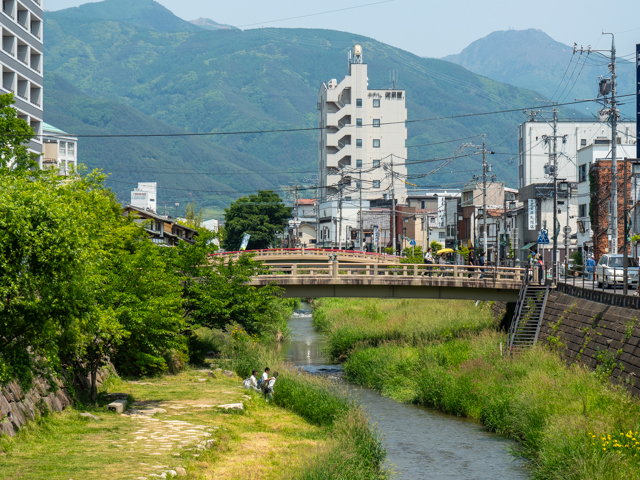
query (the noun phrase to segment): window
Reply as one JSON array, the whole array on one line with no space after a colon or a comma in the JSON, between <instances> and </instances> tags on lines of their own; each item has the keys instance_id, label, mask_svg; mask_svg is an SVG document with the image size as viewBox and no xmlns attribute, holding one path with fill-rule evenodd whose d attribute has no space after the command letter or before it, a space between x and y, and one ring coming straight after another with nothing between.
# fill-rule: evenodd
<instances>
[{"instance_id":1,"label":"window","mask_svg":"<svg viewBox=\"0 0 640 480\"><path fill-rule=\"evenodd\" d=\"M358 107L362 107L362 99L356 99L356 106Z\"/></svg>"},{"instance_id":2,"label":"window","mask_svg":"<svg viewBox=\"0 0 640 480\"><path fill-rule=\"evenodd\" d=\"M63 141L59 142L59 154L64 155L66 155L66 142L61 142Z\"/></svg>"},{"instance_id":3,"label":"window","mask_svg":"<svg viewBox=\"0 0 640 480\"><path fill-rule=\"evenodd\" d=\"M75 143L71 142L68 142L67 145L67 151L68 155L72 156L74 155L75 147Z\"/></svg>"},{"instance_id":4,"label":"window","mask_svg":"<svg viewBox=\"0 0 640 480\"><path fill-rule=\"evenodd\" d=\"M356 121L356 126L357 126L361 127L363 124L362 118L357 118Z\"/></svg>"},{"instance_id":5,"label":"window","mask_svg":"<svg viewBox=\"0 0 640 480\"><path fill-rule=\"evenodd\" d=\"M380 119L373 119L373 127L380 127Z\"/></svg>"},{"instance_id":6,"label":"window","mask_svg":"<svg viewBox=\"0 0 640 480\"><path fill-rule=\"evenodd\" d=\"M434 217L430 217L429 220L429 224L431 225L435 225L436 223L436 218Z\"/></svg>"},{"instance_id":7,"label":"window","mask_svg":"<svg viewBox=\"0 0 640 480\"><path fill-rule=\"evenodd\" d=\"M583 164L579 165L579 182L583 182L587 181L587 164Z\"/></svg>"},{"instance_id":8,"label":"window","mask_svg":"<svg viewBox=\"0 0 640 480\"><path fill-rule=\"evenodd\" d=\"M376 168L380 167L380 160L373 160L373 167Z\"/></svg>"},{"instance_id":9,"label":"window","mask_svg":"<svg viewBox=\"0 0 640 480\"><path fill-rule=\"evenodd\" d=\"M440 240L445 239L445 232L441 232L443 231L439 232L438 231L438 236Z\"/></svg>"},{"instance_id":10,"label":"window","mask_svg":"<svg viewBox=\"0 0 640 480\"><path fill-rule=\"evenodd\" d=\"M586 146L587 144L587 140L585 139L581 139L581 146Z\"/></svg>"},{"instance_id":11,"label":"window","mask_svg":"<svg viewBox=\"0 0 640 480\"><path fill-rule=\"evenodd\" d=\"M373 107L375 108L379 108L380 106L380 99L373 99Z\"/></svg>"},{"instance_id":12,"label":"window","mask_svg":"<svg viewBox=\"0 0 640 480\"><path fill-rule=\"evenodd\" d=\"M357 148L361 148L362 146L362 139L356 139L356 146Z\"/></svg>"},{"instance_id":13,"label":"window","mask_svg":"<svg viewBox=\"0 0 640 480\"><path fill-rule=\"evenodd\" d=\"M374 139L373 142L373 148L380 148L380 140L378 139Z\"/></svg>"},{"instance_id":14,"label":"window","mask_svg":"<svg viewBox=\"0 0 640 480\"><path fill-rule=\"evenodd\" d=\"M362 161L361 159L357 159L356 162L356 167L358 168L362 168Z\"/></svg>"},{"instance_id":15,"label":"window","mask_svg":"<svg viewBox=\"0 0 640 480\"><path fill-rule=\"evenodd\" d=\"M579 209L578 216L581 217L586 217L587 215L587 205L585 204L581 204L580 206L579 204Z\"/></svg>"},{"instance_id":16,"label":"window","mask_svg":"<svg viewBox=\"0 0 640 480\"><path fill-rule=\"evenodd\" d=\"M373 188L380 188L380 180L374 180L373 183Z\"/></svg>"}]
</instances>

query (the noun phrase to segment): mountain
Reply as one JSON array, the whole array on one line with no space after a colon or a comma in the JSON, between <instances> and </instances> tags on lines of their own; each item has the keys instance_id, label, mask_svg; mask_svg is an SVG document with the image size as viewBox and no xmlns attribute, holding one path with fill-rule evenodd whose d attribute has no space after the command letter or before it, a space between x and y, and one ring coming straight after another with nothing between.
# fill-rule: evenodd
<instances>
[{"instance_id":1,"label":"mountain","mask_svg":"<svg viewBox=\"0 0 640 480\"><path fill-rule=\"evenodd\" d=\"M209 30L232 29L238 29L235 27L230 25L218 23L210 19L204 18L199 18L188 22L196 25L201 28Z\"/></svg>"},{"instance_id":2,"label":"mountain","mask_svg":"<svg viewBox=\"0 0 640 480\"><path fill-rule=\"evenodd\" d=\"M64 17L71 20L84 20L91 19L99 22L109 21L150 28L162 32L190 32L198 31L199 27L181 19L160 4L152 0L105 0L101 2L89 3L64 10ZM44 11L48 14L55 13Z\"/></svg>"},{"instance_id":3,"label":"mountain","mask_svg":"<svg viewBox=\"0 0 640 480\"><path fill-rule=\"evenodd\" d=\"M545 96L559 102L568 102L578 98L596 98L598 91L598 77L608 75L607 61L600 55L593 53L589 55L577 53L573 55L573 48L556 41L539 29L497 31L472 43L459 54L447 56L442 59L460 65L473 72L501 82L536 91ZM618 89L621 94L633 93L635 76L634 65L622 58L618 63ZM621 110L623 114L635 115L633 101L628 100ZM609 40L605 39L599 47L607 49Z\"/></svg>"},{"instance_id":4,"label":"mountain","mask_svg":"<svg viewBox=\"0 0 640 480\"><path fill-rule=\"evenodd\" d=\"M275 189L287 184L287 178L301 180L317 169L317 96L320 84L332 78L341 79L347 72L346 53L355 42L363 45L371 88L391 88L390 71L398 71L397 88L405 88L408 108L408 145L438 144L409 149L409 160L416 161L452 154L458 144L440 142L487 133L487 143L500 154L493 156L495 174L512 185L516 178L516 167L506 160L514 156L516 127L523 117L520 109L535 106L536 93L481 77L453 63L436 59L425 59L366 37L338 31L301 29L205 30L179 19L169 21L167 11L150 0L107 0L87 8L82 7L45 13L47 40L45 50L47 71L78 91L77 118L70 114L55 88L45 88L45 120L77 135L90 131L116 131L139 132L138 117L150 131L223 132L249 132L241 134L183 138L183 146L201 140L198 156L181 154L181 159L159 180L175 188L184 188L182 202L197 194L194 184L180 176L181 168L200 169L209 162L204 143L237 165L261 172L268 166L278 172L281 177L255 174ZM410 182L425 185L457 186L468 179L481 164L478 155L454 161L438 172ZM96 139L91 161L109 171L113 167L112 150L98 147L105 139ZM91 112L84 114L80 105L90 107L98 102L103 109L115 108L127 119L108 115L102 123L93 121ZM133 154L127 160L132 169L126 178L129 184L149 179L135 172L146 161ZM409 173L423 175L437 169L441 163L411 163ZM140 13L151 6L152 11L163 13L141 22ZM228 199L210 194L205 201L224 206ZM495 115L475 115L509 108L519 111ZM215 180L232 187L232 178L221 176ZM167 24L185 28L180 31L169 31ZM309 131L272 132L304 128ZM113 13L116 4L121 10Z\"/></svg>"}]
</instances>

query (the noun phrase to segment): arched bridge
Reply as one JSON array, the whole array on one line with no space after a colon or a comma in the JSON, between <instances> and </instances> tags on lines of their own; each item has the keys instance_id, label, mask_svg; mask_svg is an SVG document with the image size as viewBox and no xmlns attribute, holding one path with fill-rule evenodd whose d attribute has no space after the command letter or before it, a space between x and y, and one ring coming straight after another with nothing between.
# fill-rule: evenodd
<instances>
[{"instance_id":1,"label":"arched bridge","mask_svg":"<svg viewBox=\"0 0 640 480\"><path fill-rule=\"evenodd\" d=\"M516 302L526 271L520 268L496 267L485 267L484 273L480 271L480 267L449 265L421 265L394 263L363 262L357 264L338 261L329 261L323 265L318 263L282 263L275 265L265 265L268 271L252 278L250 285L259 287L274 283L285 290L284 296L308 298L331 297L408 298L490 300L512 302Z\"/></svg>"},{"instance_id":2,"label":"arched bridge","mask_svg":"<svg viewBox=\"0 0 640 480\"><path fill-rule=\"evenodd\" d=\"M290 248L282 248L280 249L270 249L217 253L213 256L221 256L227 258L236 258L243 254L252 254L255 261L263 262L267 264L320 263L327 263L332 261L332 257L337 256L339 262L347 264L386 263L390 264L398 262L398 257L391 255L348 250L326 249Z\"/></svg>"}]
</instances>

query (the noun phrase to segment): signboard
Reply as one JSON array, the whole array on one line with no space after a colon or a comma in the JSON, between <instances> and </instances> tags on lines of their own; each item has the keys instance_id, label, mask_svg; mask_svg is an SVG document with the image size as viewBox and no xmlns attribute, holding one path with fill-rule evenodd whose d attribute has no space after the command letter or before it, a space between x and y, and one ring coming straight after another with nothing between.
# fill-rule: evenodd
<instances>
[{"instance_id":1,"label":"signboard","mask_svg":"<svg viewBox=\"0 0 640 480\"><path fill-rule=\"evenodd\" d=\"M246 233L244 233L241 243L240 249L238 250L242 251L246 250L250 238L250 234Z\"/></svg>"},{"instance_id":2,"label":"signboard","mask_svg":"<svg viewBox=\"0 0 640 480\"><path fill-rule=\"evenodd\" d=\"M636 138L640 138L640 44L637 44L636 47L636 105ZM636 158L640 158L640 142L636 142Z\"/></svg>"},{"instance_id":3,"label":"signboard","mask_svg":"<svg viewBox=\"0 0 640 480\"><path fill-rule=\"evenodd\" d=\"M373 243L374 247L377 247L379 242L379 229L378 225L375 225L373 228Z\"/></svg>"},{"instance_id":4,"label":"signboard","mask_svg":"<svg viewBox=\"0 0 640 480\"><path fill-rule=\"evenodd\" d=\"M536 199L530 198L528 201L528 230L536 230L537 224L537 210Z\"/></svg>"},{"instance_id":5,"label":"signboard","mask_svg":"<svg viewBox=\"0 0 640 480\"><path fill-rule=\"evenodd\" d=\"M416 244L415 238L414 240L413 237L410 241L410 246L415 246Z\"/></svg>"},{"instance_id":6,"label":"signboard","mask_svg":"<svg viewBox=\"0 0 640 480\"><path fill-rule=\"evenodd\" d=\"M548 231L544 229L542 229L539 233L538 239L537 243L539 244L537 245L547 245L550 243L548 235Z\"/></svg>"}]
</instances>

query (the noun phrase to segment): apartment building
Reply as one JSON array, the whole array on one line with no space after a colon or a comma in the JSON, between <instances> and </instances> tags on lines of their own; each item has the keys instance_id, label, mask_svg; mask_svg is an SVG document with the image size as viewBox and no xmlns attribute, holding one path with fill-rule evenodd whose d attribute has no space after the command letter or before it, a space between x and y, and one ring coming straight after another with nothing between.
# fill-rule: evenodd
<instances>
[{"instance_id":1,"label":"apartment building","mask_svg":"<svg viewBox=\"0 0 640 480\"><path fill-rule=\"evenodd\" d=\"M78 138L63 131L43 121L42 125L43 141L43 155L39 158L40 168L56 168L60 175L67 176L77 171L77 148Z\"/></svg>"},{"instance_id":2,"label":"apartment building","mask_svg":"<svg viewBox=\"0 0 640 480\"><path fill-rule=\"evenodd\" d=\"M43 100L43 17L42 0L3 0L2 11L0 15L0 23L2 30L2 48L0 52L0 67L2 71L2 93L13 92L15 97L15 106L19 117L28 122L36 133L37 137L31 141L30 147L34 152L43 153L42 134Z\"/></svg>"},{"instance_id":3,"label":"apartment building","mask_svg":"<svg viewBox=\"0 0 640 480\"><path fill-rule=\"evenodd\" d=\"M407 130L405 124L407 117L404 89L369 89L367 71L367 65L363 60L363 51L361 45L355 45L349 53L348 73L339 84L335 78L321 85L318 98L319 126L319 164L321 201L327 201L346 196L371 200L390 198L393 190L397 203L404 203L406 196L406 185L391 175L391 170L397 175L406 175L406 146Z\"/></svg>"},{"instance_id":4,"label":"apartment building","mask_svg":"<svg viewBox=\"0 0 640 480\"><path fill-rule=\"evenodd\" d=\"M132 206L143 210L150 211L155 213L157 209L157 182L139 182L137 187L131 193L131 204Z\"/></svg>"},{"instance_id":5,"label":"apartment building","mask_svg":"<svg viewBox=\"0 0 640 480\"><path fill-rule=\"evenodd\" d=\"M544 120L540 115L518 126L518 187L522 188L529 185L542 183L551 179L550 175L545 172L545 166L550 163L550 155L553 151L553 141L549 137L553 135L552 123ZM558 122L557 135L562 137L557 140L557 150L558 156L557 163L558 171L557 178L572 182L578 181L577 160L578 149L594 144L599 137L611 138L611 126L596 119L573 119L569 121L563 120ZM617 143L622 144L635 143L635 122L619 122L617 129Z\"/></svg>"}]
</instances>

